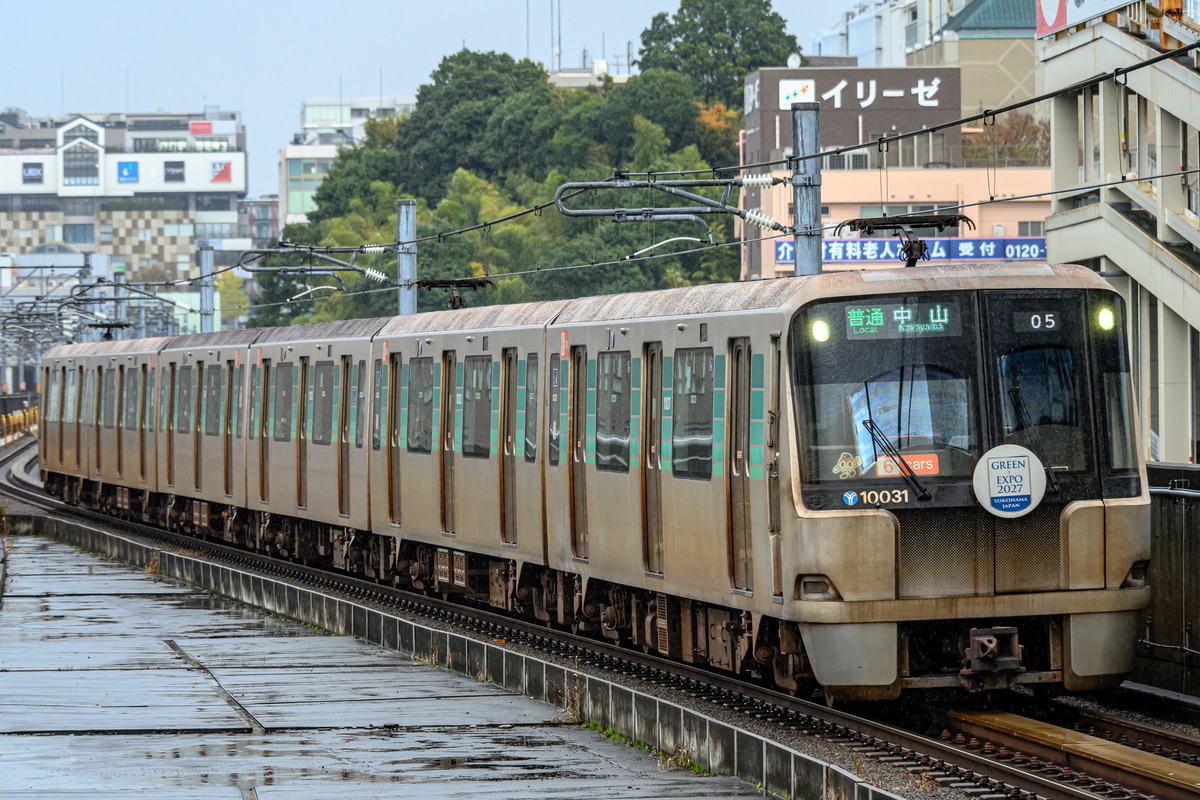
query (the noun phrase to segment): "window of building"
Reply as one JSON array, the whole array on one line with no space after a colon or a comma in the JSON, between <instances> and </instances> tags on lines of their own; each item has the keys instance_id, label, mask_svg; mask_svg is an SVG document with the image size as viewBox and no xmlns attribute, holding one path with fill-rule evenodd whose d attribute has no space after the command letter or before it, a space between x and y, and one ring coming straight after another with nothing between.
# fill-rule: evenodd
<instances>
[{"instance_id":1,"label":"window of building","mask_svg":"<svg viewBox=\"0 0 1200 800\"><path fill-rule=\"evenodd\" d=\"M226 152L232 150L229 140L225 138L199 138L195 140L194 150L198 152Z\"/></svg>"},{"instance_id":2,"label":"window of building","mask_svg":"<svg viewBox=\"0 0 1200 800\"><path fill-rule=\"evenodd\" d=\"M95 208L96 204L93 198L62 198L62 207L63 213L67 216L89 216L95 214Z\"/></svg>"},{"instance_id":3,"label":"window of building","mask_svg":"<svg viewBox=\"0 0 1200 800\"><path fill-rule=\"evenodd\" d=\"M712 471L713 423L713 350L709 348L676 350L674 360L672 437L673 435L672 471L675 476L709 479Z\"/></svg>"},{"instance_id":4,"label":"window of building","mask_svg":"<svg viewBox=\"0 0 1200 800\"><path fill-rule=\"evenodd\" d=\"M526 391L524 459L528 462L536 462L536 454L538 427L538 392L540 376L538 369L539 361L537 354L530 353L528 357L526 372Z\"/></svg>"},{"instance_id":5,"label":"window of building","mask_svg":"<svg viewBox=\"0 0 1200 800\"><path fill-rule=\"evenodd\" d=\"M92 224L74 224L63 226L63 231L62 242L69 244L90 244L95 242L95 226Z\"/></svg>"},{"instance_id":6,"label":"window of building","mask_svg":"<svg viewBox=\"0 0 1200 800\"><path fill-rule=\"evenodd\" d=\"M293 381L294 365L290 363L281 363L276 367L274 380L275 384L274 405L275 412L274 425L274 440L278 442L291 442L291 426L293 418L293 398L294 392Z\"/></svg>"},{"instance_id":7,"label":"window of building","mask_svg":"<svg viewBox=\"0 0 1200 800\"><path fill-rule=\"evenodd\" d=\"M164 236L188 237L192 236L194 232L194 228L192 224L188 223L180 224L164 224Z\"/></svg>"},{"instance_id":8,"label":"window of building","mask_svg":"<svg viewBox=\"0 0 1200 800\"><path fill-rule=\"evenodd\" d=\"M95 143L99 143L99 132L90 127L82 124L79 124L67 130L63 136L63 142L66 144L78 139L83 139Z\"/></svg>"},{"instance_id":9,"label":"window of building","mask_svg":"<svg viewBox=\"0 0 1200 800\"><path fill-rule=\"evenodd\" d=\"M93 148L86 145L80 141L63 150L63 185L72 186L99 185L99 153Z\"/></svg>"},{"instance_id":10,"label":"window of building","mask_svg":"<svg viewBox=\"0 0 1200 800\"><path fill-rule=\"evenodd\" d=\"M113 225L100 225L100 241L103 243L111 243L113 238ZM111 256L110 261L111 263Z\"/></svg>"},{"instance_id":11,"label":"window of building","mask_svg":"<svg viewBox=\"0 0 1200 800\"><path fill-rule=\"evenodd\" d=\"M314 369L313 422L312 442L317 445L329 445L332 439L333 419L333 411L334 377L335 369L333 361L316 362Z\"/></svg>"},{"instance_id":12,"label":"window of building","mask_svg":"<svg viewBox=\"0 0 1200 800\"><path fill-rule=\"evenodd\" d=\"M33 149L54 148L58 145L55 139L22 139L18 145L19 149Z\"/></svg>"},{"instance_id":13,"label":"window of building","mask_svg":"<svg viewBox=\"0 0 1200 800\"><path fill-rule=\"evenodd\" d=\"M150 228L144 227L138 229L138 240L142 242L147 242L151 240L152 236L152 232Z\"/></svg>"},{"instance_id":14,"label":"window of building","mask_svg":"<svg viewBox=\"0 0 1200 800\"><path fill-rule=\"evenodd\" d=\"M411 453L430 453L432 449L432 440L433 403L435 395L434 367L433 358L411 358L409 367L407 449Z\"/></svg>"},{"instance_id":15,"label":"window of building","mask_svg":"<svg viewBox=\"0 0 1200 800\"><path fill-rule=\"evenodd\" d=\"M182 274L188 274L191 269L191 256L187 254L180 254L176 256L176 271Z\"/></svg>"},{"instance_id":16,"label":"window of building","mask_svg":"<svg viewBox=\"0 0 1200 800\"><path fill-rule=\"evenodd\" d=\"M1030 221L1028 222L1018 222L1018 235L1022 237L1041 237L1045 235L1044 221Z\"/></svg>"},{"instance_id":17,"label":"window of building","mask_svg":"<svg viewBox=\"0 0 1200 800\"><path fill-rule=\"evenodd\" d=\"M194 227L195 233L195 238L202 240L209 239L218 239L233 238L235 223L196 223Z\"/></svg>"},{"instance_id":18,"label":"window of building","mask_svg":"<svg viewBox=\"0 0 1200 800\"><path fill-rule=\"evenodd\" d=\"M197 211L227 211L231 210L231 203L229 194L220 193L218 194L197 194L195 200Z\"/></svg>"},{"instance_id":19,"label":"window of building","mask_svg":"<svg viewBox=\"0 0 1200 800\"><path fill-rule=\"evenodd\" d=\"M27 212L41 211L48 212L57 211L61 209L60 199L54 196L40 195L26 195L20 198L20 210Z\"/></svg>"},{"instance_id":20,"label":"window of building","mask_svg":"<svg viewBox=\"0 0 1200 800\"><path fill-rule=\"evenodd\" d=\"M490 356L468 356L465 360L465 370L463 392L462 452L465 457L486 458L490 456L491 417L492 403L492 362Z\"/></svg>"},{"instance_id":21,"label":"window of building","mask_svg":"<svg viewBox=\"0 0 1200 800\"><path fill-rule=\"evenodd\" d=\"M61 242L63 238L63 231L61 225L49 225L45 227L45 233L44 242Z\"/></svg>"},{"instance_id":22,"label":"window of building","mask_svg":"<svg viewBox=\"0 0 1200 800\"><path fill-rule=\"evenodd\" d=\"M14 140L12 139L0 139L0 148L5 149L9 149L13 148Z\"/></svg>"},{"instance_id":23,"label":"window of building","mask_svg":"<svg viewBox=\"0 0 1200 800\"><path fill-rule=\"evenodd\" d=\"M596 466L598 470L625 471L629 470L631 402L630 382L631 378L631 357L629 352L601 353L597 359L596 418Z\"/></svg>"}]
</instances>

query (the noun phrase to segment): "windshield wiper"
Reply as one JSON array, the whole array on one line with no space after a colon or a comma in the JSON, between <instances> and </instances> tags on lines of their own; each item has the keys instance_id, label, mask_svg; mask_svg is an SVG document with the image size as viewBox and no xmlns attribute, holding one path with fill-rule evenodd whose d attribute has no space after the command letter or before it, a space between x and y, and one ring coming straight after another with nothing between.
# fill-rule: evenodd
<instances>
[{"instance_id":1,"label":"windshield wiper","mask_svg":"<svg viewBox=\"0 0 1200 800\"><path fill-rule=\"evenodd\" d=\"M900 467L901 475L915 492L920 500L927 501L932 497L929 492L916 476L910 465L886 437L868 414L868 418L861 423L868 432L877 446Z\"/></svg>"},{"instance_id":2,"label":"windshield wiper","mask_svg":"<svg viewBox=\"0 0 1200 800\"><path fill-rule=\"evenodd\" d=\"M1020 388L1015 385L1007 389L1022 425L1030 432L1030 437L1038 450L1038 454L1042 461L1049 479L1051 493L1059 494L1059 484L1054 470L1047 456L1038 432L1034 426L1023 400Z\"/></svg>"}]
</instances>

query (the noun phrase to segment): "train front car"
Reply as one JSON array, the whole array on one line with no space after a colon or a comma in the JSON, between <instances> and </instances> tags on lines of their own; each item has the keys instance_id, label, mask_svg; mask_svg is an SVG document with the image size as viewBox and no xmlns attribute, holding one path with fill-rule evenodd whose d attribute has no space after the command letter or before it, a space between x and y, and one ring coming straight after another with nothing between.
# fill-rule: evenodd
<instances>
[{"instance_id":1,"label":"train front car","mask_svg":"<svg viewBox=\"0 0 1200 800\"><path fill-rule=\"evenodd\" d=\"M834 275L823 298L800 307L789 329L789 351L799 463L798 544L794 617L815 677L833 698L885 699L910 689L960 686L975 691L1024 684L1060 684L1070 691L1110 687L1132 668L1140 609L1148 603L1149 499L1137 443L1122 298L1094 273L1074 266L1012 268L960 267L864 275L849 293Z\"/></svg>"}]
</instances>

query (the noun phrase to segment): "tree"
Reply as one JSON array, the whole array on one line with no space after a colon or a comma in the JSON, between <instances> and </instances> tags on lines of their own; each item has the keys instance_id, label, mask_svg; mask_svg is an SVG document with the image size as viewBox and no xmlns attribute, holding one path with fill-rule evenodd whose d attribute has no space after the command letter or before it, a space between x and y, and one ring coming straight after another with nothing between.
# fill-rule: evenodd
<instances>
[{"instance_id":1,"label":"tree","mask_svg":"<svg viewBox=\"0 0 1200 800\"><path fill-rule=\"evenodd\" d=\"M801 53L795 37L787 33L785 20L771 8L770 0L681 0L679 10L670 19L665 12L655 15L649 28L643 32L638 64L644 71L654 69L674 70L690 77L698 87L699 96L709 102L722 102L729 108L742 108L744 76L761 66L784 66L789 55Z\"/></svg>"},{"instance_id":2,"label":"tree","mask_svg":"<svg viewBox=\"0 0 1200 800\"><path fill-rule=\"evenodd\" d=\"M221 309L222 329L231 329L236 327L238 320L248 315L249 298L244 285L244 280L232 271L227 271L218 276L216 287L221 299Z\"/></svg>"},{"instance_id":3,"label":"tree","mask_svg":"<svg viewBox=\"0 0 1200 800\"><path fill-rule=\"evenodd\" d=\"M1045 166L1050 164L1050 126L1048 121L1036 119L1033 115L1019 111L1010 111L997 117L993 125L975 133L965 133L962 138L964 161L968 166Z\"/></svg>"}]
</instances>

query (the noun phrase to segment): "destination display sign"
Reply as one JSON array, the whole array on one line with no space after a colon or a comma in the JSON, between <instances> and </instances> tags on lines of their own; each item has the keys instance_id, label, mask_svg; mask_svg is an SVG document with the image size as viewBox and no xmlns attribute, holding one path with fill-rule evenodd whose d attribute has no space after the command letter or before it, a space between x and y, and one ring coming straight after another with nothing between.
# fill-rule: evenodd
<instances>
[{"instance_id":1,"label":"destination display sign","mask_svg":"<svg viewBox=\"0 0 1200 800\"><path fill-rule=\"evenodd\" d=\"M956 301L897 304L849 304L845 306L846 336L848 341L898 338L912 336L960 336L962 329L960 306Z\"/></svg>"},{"instance_id":2,"label":"destination display sign","mask_svg":"<svg viewBox=\"0 0 1200 800\"><path fill-rule=\"evenodd\" d=\"M1055 308L1046 308L1014 312L1012 316L1013 324L1013 331L1017 333L1057 333L1061 332L1068 316Z\"/></svg>"}]
</instances>

